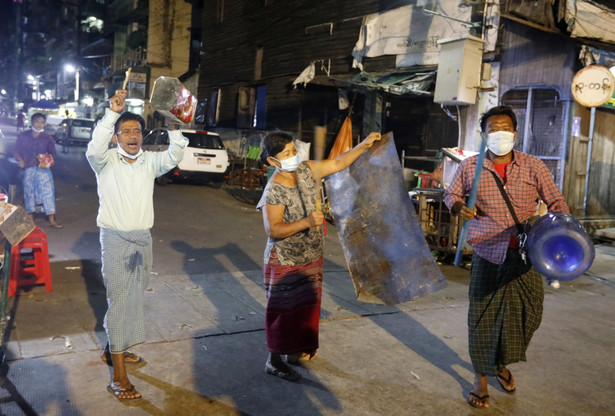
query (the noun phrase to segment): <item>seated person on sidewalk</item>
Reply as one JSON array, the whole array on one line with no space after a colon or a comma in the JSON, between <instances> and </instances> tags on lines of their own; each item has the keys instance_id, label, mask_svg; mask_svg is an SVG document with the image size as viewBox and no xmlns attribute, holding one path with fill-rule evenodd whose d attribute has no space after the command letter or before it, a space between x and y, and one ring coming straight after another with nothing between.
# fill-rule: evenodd
<instances>
[{"instance_id":1,"label":"seated person on sidewalk","mask_svg":"<svg viewBox=\"0 0 615 416\"><path fill-rule=\"evenodd\" d=\"M108 308L104 323L109 342L102 355L103 361L111 361L114 369L112 383L107 387L119 400L136 399L141 397L129 380L124 363L139 362L140 358L128 352L130 348L145 341L143 309L143 295L148 283L152 265L152 242L150 230L154 220L153 199L154 179L166 173L180 162L188 140L177 130L169 131L170 145L166 152L143 152L141 148L144 121L141 116L128 112L121 114L125 104L126 90L118 90L110 100L111 105L95 128L85 155L96 175L100 206L96 222L100 229L100 237L102 256L102 274L107 293ZM117 148L109 149L110 141L117 144Z\"/></svg>"},{"instance_id":2,"label":"seated person on sidewalk","mask_svg":"<svg viewBox=\"0 0 615 416\"><path fill-rule=\"evenodd\" d=\"M323 234L322 228L324 216L316 204L318 187L315 177L324 178L349 166L381 137L379 133L371 133L363 142L334 159L302 162L291 136L282 132L275 132L265 136L263 156L270 166L275 166L276 170L270 179L257 206L262 212L268 240L264 258L264 278L267 297L265 330L269 355L265 368L266 373L291 381L297 380L302 376L286 363L294 364L302 357L313 358L317 350L321 301L323 266Z\"/></svg>"},{"instance_id":3,"label":"seated person on sidewalk","mask_svg":"<svg viewBox=\"0 0 615 416\"><path fill-rule=\"evenodd\" d=\"M487 144L488 148L482 169L479 188L474 209L469 209L463 199L470 192L478 157L474 156L464 160L457 170L449 188L445 191L444 200L453 215L460 215L465 221L471 221L467 241L474 248L470 278L468 321L470 357L475 371L474 390L470 393L469 404L475 407L490 407L486 376L495 376L505 392L512 393L516 390L513 377L506 365L526 360L526 351L533 334L539 327L542 317L544 294L542 277L530 264L526 264L520 253L517 227L493 175L497 175L504 184L519 222L523 222L535 215L538 199L544 201L549 211L559 211L568 213L568 208L546 165L535 157L513 150L517 132L516 116L510 107L501 106L492 108L482 116L480 123L482 131L488 134Z\"/></svg>"}]
</instances>

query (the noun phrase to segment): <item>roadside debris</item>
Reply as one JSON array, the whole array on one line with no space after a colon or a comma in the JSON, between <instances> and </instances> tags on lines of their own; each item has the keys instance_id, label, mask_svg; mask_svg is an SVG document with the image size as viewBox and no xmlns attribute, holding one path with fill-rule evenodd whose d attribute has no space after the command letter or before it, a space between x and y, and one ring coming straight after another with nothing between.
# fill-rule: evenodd
<instances>
[{"instance_id":1,"label":"roadside debris","mask_svg":"<svg viewBox=\"0 0 615 416\"><path fill-rule=\"evenodd\" d=\"M50 341L54 341L56 339L60 339L60 338L65 340L64 344L65 348L69 349L73 349L74 347L72 342L70 338L66 336L54 336L50 338Z\"/></svg>"}]
</instances>

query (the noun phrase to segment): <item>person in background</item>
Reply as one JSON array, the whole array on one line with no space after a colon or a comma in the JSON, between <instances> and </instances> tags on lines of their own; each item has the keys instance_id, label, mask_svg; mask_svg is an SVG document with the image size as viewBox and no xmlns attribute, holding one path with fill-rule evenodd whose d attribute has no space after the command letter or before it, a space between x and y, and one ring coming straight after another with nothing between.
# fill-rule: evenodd
<instances>
[{"instance_id":1,"label":"person in background","mask_svg":"<svg viewBox=\"0 0 615 416\"><path fill-rule=\"evenodd\" d=\"M20 111L17 115L16 122L16 129L18 133L19 133L23 132L25 128L25 124L26 116L23 112L24 111Z\"/></svg>"},{"instance_id":2,"label":"person in background","mask_svg":"<svg viewBox=\"0 0 615 416\"><path fill-rule=\"evenodd\" d=\"M510 107L499 106L491 109L481 116L481 130L488 135L487 150L474 209L468 209L464 198L470 191L477 164L478 156L473 156L462 161L449 187L445 190L444 201L453 216L460 216L466 221L471 221L467 241L474 248L470 276L468 321L469 341L469 352L475 373L474 388L468 400L470 405L480 408L489 407L487 376L495 376L505 393L515 393L515 381L507 365L526 360L526 351L533 334L538 328L542 319L544 292L542 277L531 265L527 264L520 253L517 226L501 193L494 175L504 184L519 222L525 222L535 215L538 201L542 200L550 211L570 212L546 165L538 158L513 150L517 132L516 116Z\"/></svg>"},{"instance_id":3,"label":"person in background","mask_svg":"<svg viewBox=\"0 0 615 416\"><path fill-rule=\"evenodd\" d=\"M376 141L381 139L380 133L372 133L362 142L350 150L333 159L321 161L302 161L291 135L281 132L272 132L265 137L263 155L269 165L276 167L256 208L262 211L265 229L268 239L264 257L264 277L267 299L265 324L268 355L265 367L267 373L293 382L301 378L300 374L287 364L297 364L299 360L313 358L319 345L318 341L323 269L323 212L316 206L319 184L315 178L323 178L349 166Z\"/></svg>"},{"instance_id":4,"label":"person in background","mask_svg":"<svg viewBox=\"0 0 615 416\"><path fill-rule=\"evenodd\" d=\"M41 205L49 220L50 226L59 230L64 227L57 223L55 217L56 211L54 182L51 170L56 154L55 143L53 137L44 132L45 122L45 116L40 113L34 113L31 118L32 128L21 133L18 137L14 147L13 154L18 163L20 168L24 169L23 182L25 209L33 220L37 205Z\"/></svg>"},{"instance_id":5,"label":"person in background","mask_svg":"<svg viewBox=\"0 0 615 416\"><path fill-rule=\"evenodd\" d=\"M144 121L141 116L128 112L120 114L125 107L126 90L118 90L110 100L111 105L95 128L92 139L88 145L86 156L96 175L100 205L96 222L100 230L103 280L106 288L108 308L104 322L108 343L101 355L102 360L113 366L113 380L106 388L120 400L136 400L142 396L131 383L127 375L125 364L138 363L143 359L128 351L131 347L145 342L143 298L152 268L152 240L150 230L154 221L153 198L154 179L166 173L181 161L188 140L176 129L169 132L170 145L166 152L145 152L141 149ZM110 142L117 144L117 148L109 148Z\"/></svg>"}]
</instances>

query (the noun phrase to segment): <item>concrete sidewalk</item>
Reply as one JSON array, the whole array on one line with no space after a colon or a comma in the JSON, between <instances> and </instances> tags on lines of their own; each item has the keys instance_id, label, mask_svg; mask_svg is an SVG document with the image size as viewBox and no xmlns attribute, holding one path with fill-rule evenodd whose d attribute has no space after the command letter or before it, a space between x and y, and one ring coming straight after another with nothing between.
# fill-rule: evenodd
<instances>
[{"instance_id":1,"label":"concrete sidewalk","mask_svg":"<svg viewBox=\"0 0 615 416\"><path fill-rule=\"evenodd\" d=\"M305 376L300 383L290 383L263 373L266 356L264 325L265 296L261 270L205 274L153 275L146 295L147 343L136 349L148 362L130 370L131 379L145 398L122 404L104 389L110 378L110 369L98 358L104 335L102 325L106 304L98 263L91 261L64 261L52 263L54 289L48 295L41 286L22 292L8 304L13 321L5 347L9 374L0 395L1 415L265 415L449 415L472 414L505 415L615 415L615 364L614 357L615 333L615 247L608 245L597 246L597 258L589 273L555 290L547 287L543 322L528 350L528 362L510 366L518 386L515 395L504 394L494 379L490 380L491 409L475 410L465 402L474 376L468 355L466 326L468 271L448 265L441 266L449 287L433 294L395 307L358 303L347 271L329 260L325 266L320 347L317 359L298 370Z\"/></svg>"}]
</instances>

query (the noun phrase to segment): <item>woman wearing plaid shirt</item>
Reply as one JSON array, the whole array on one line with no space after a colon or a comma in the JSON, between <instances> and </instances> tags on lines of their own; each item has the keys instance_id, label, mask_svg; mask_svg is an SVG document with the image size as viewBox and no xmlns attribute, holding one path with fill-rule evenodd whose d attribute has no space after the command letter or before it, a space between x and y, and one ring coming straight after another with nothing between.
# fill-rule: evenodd
<instances>
[{"instance_id":1,"label":"woman wearing plaid shirt","mask_svg":"<svg viewBox=\"0 0 615 416\"><path fill-rule=\"evenodd\" d=\"M535 157L513 150L516 135L517 119L511 107L499 106L491 109L482 116L480 122L481 130L488 134L486 154L474 209L470 210L465 204L464 197L470 192L478 157L474 156L463 161L459 167L450 186L445 192L444 200L452 215L459 215L470 224L467 241L473 248L468 314L469 352L475 372L474 388L469 397L469 403L475 407L490 407L486 376L495 376L504 391L511 394L515 391L514 378L505 365L526 360L525 352L533 334L541 323L544 294L542 276L530 265L526 265L520 254L517 227L501 194L492 172L496 173L503 183L519 221L524 222L535 214L538 201L542 200L550 211L570 212L550 173L544 163Z\"/></svg>"}]
</instances>

